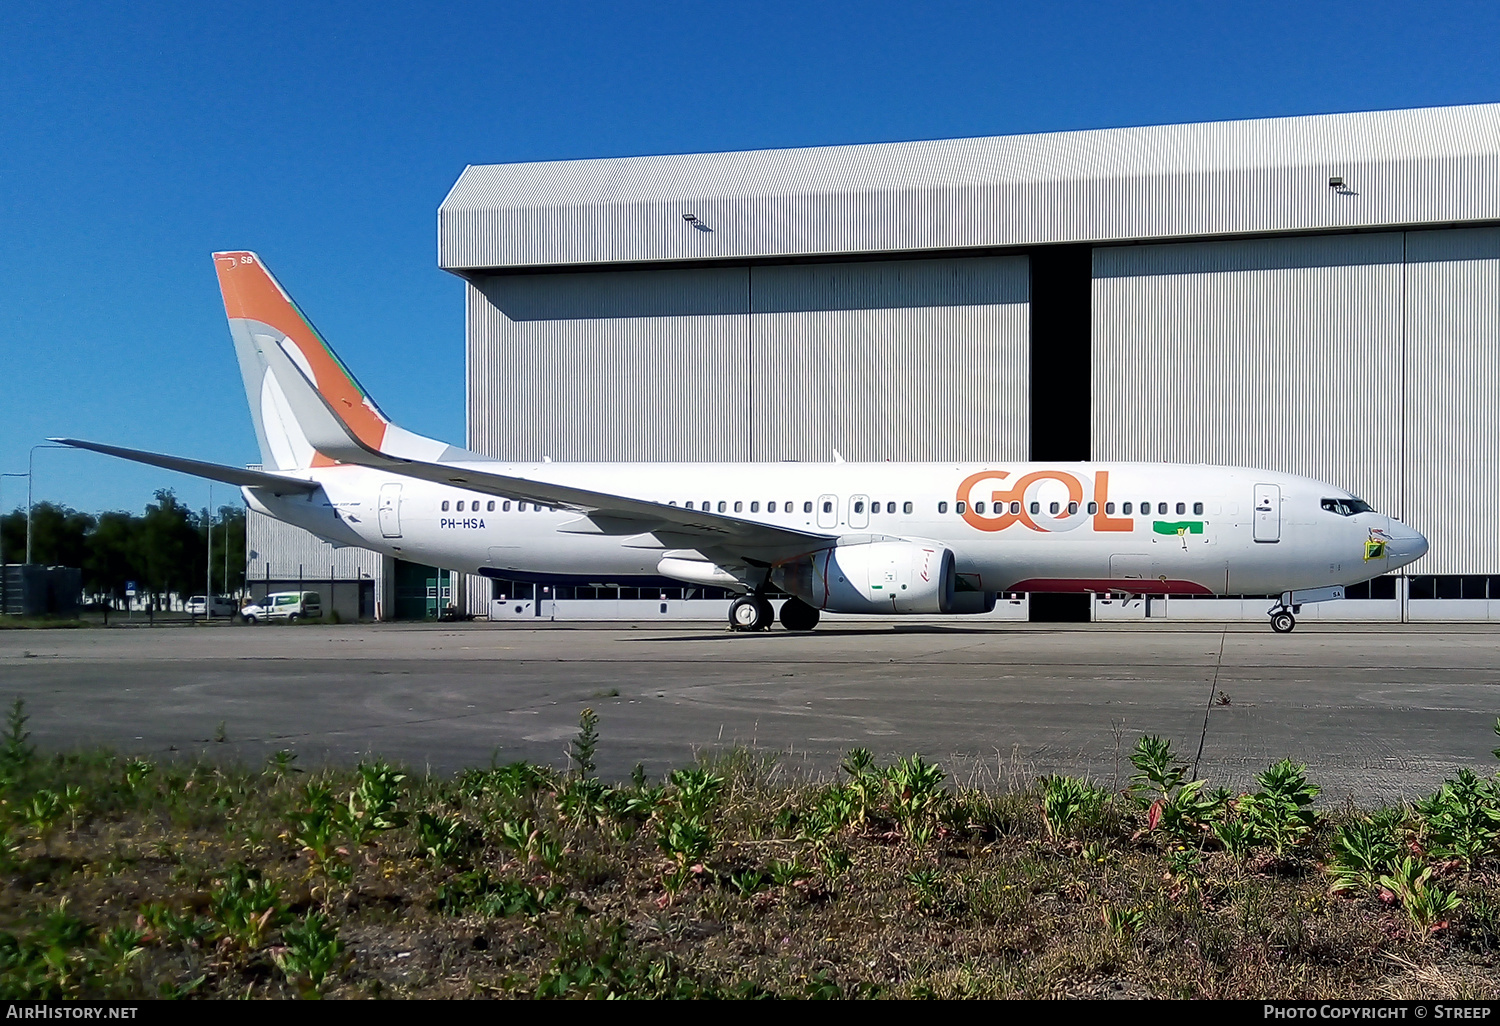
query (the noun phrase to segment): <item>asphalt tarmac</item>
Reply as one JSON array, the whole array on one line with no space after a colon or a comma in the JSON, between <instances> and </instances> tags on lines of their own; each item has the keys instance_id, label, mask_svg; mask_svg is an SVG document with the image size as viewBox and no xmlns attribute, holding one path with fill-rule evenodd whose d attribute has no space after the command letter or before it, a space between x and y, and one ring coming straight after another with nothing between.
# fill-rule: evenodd
<instances>
[{"instance_id":1,"label":"asphalt tarmac","mask_svg":"<svg viewBox=\"0 0 1500 1026\"><path fill-rule=\"evenodd\" d=\"M734 634L715 625L525 624L171 627L0 631L0 701L24 696L34 742L48 752L103 744L122 752L211 758L256 766L279 748L297 752L300 767L351 762L374 755L443 773L522 758L563 767L583 707L600 713L600 775L622 779L638 761L654 774L734 744L776 757L783 772L828 775L849 748L865 746L884 758L916 752L940 761L956 781L1006 787L1048 773L1088 774L1107 786L1123 786L1131 771L1126 757L1139 734L1165 734L1190 762L1201 751L1199 774L1230 787L1247 786L1261 768L1284 755L1305 763L1327 800L1385 801L1422 794L1464 765L1493 773L1500 697L1500 630L1483 625L1301 625L1289 636L1259 626L944 624L827 625L810 634Z\"/></svg>"}]
</instances>

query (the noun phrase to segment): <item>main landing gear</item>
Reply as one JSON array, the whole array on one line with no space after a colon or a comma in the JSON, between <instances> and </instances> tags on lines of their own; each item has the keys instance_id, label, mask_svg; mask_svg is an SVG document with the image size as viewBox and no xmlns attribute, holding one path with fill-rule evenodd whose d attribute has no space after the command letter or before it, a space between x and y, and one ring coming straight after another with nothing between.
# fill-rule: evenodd
<instances>
[{"instance_id":1,"label":"main landing gear","mask_svg":"<svg viewBox=\"0 0 1500 1026\"><path fill-rule=\"evenodd\" d=\"M731 604L728 617L731 630L749 632L768 630L774 625L775 613L769 601L757 593L740 597ZM818 624L820 617L819 610L795 598L788 598L782 605L780 617L783 625L788 631L799 632L811 631Z\"/></svg>"},{"instance_id":2,"label":"main landing gear","mask_svg":"<svg viewBox=\"0 0 1500 1026\"><path fill-rule=\"evenodd\" d=\"M1278 633L1288 633L1292 631L1296 624L1293 610L1284 606L1277 606L1270 611L1270 624L1273 630Z\"/></svg>"}]
</instances>

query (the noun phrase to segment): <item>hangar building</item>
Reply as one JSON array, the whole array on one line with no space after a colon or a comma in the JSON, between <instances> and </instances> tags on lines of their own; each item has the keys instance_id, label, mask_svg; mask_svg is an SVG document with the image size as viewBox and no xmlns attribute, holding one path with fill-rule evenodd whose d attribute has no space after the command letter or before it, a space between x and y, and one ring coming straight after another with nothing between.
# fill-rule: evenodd
<instances>
[{"instance_id":1,"label":"hangar building","mask_svg":"<svg viewBox=\"0 0 1500 1026\"><path fill-rule=\"evenodd\" d=\"M1258 466L1336 482L1427 534L1432 551L1402 576L1309 615L1500 620L1500 104L956 140L482 166L466 168L439 209L439 265L467 281L467 446L506 460L830 460L835 449L849 460L1162 460ZM1240 616L1234 600L1171 599L1172 615ZM491 581L468 582L468 603L480 610L491 596ZM1137 614L1094 604L1094 616ZM1243 612L1263 618L1263 599Z\"/></svg>"}]
</instances>

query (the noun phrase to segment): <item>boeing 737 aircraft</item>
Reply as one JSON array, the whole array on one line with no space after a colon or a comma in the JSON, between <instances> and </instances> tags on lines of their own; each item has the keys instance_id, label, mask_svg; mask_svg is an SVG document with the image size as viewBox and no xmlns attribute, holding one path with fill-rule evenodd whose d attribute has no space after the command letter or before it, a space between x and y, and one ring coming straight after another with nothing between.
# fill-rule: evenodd
<instances>
[{"instance_id":1,"label":"boeing 737 aircraft","mask_svg":"<svg viewBox=\"0 0 1500 1026\"><path fill-rule=\"evenodd\" d=\"M647 576L733 589L730 626L749 631L770 628L774 611L764 595L773 587L790 595L779 615L789 631L811 630L822 612L934 615L987 612L1003 592L1080 592L1167 595L1265 594L1279 596L1268 610L1274 630L1291 631L1299 604L1342 597L1344 587L1408 565L1428 551L1426 538L1338 487L1304 477L1237 467L1134 463L895 463L585 464L504 462L410 433L389 421L253 252L215 253L220 286L261 452L263 470L253 471L71 439L55 441L239 486L249 507L336 543L496 578L598 581Z\"/></svg>"}]
</instances>

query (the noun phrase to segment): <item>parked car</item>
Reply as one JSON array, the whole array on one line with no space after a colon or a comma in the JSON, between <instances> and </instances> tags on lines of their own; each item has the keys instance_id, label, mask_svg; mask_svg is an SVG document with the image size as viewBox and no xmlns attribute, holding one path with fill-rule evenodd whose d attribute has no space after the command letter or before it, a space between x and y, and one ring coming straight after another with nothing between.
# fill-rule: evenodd
<instances>
[{"instance_id":1,"label":"parked car","mask_svg":"<svg viewBox=\"0 0 1500 1026\"><path fill-rule=\"evenodd\" d=\"M207 614L213 616L232 617L237 611L236 606L233 600L224 596L214 596L210 599L205 599L205 596L199 595L188 598L186 605L186 611L192 615L199 616Z\"/></svg>"},{"instance_id":2,"label":"parked car","mask_svg":"<svg viewBox=\"0 0 1500 1026\"><path fill-rule=\"evenodd\" d=\"M245 623L254 624L260 621L284 620L291 623L303 618L316 618L322 615L319 592L287 592L269 594L261 602L248 604L239 611Z\"/></svg>"}]
</instances>

